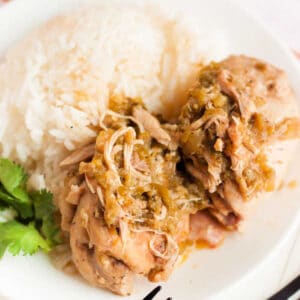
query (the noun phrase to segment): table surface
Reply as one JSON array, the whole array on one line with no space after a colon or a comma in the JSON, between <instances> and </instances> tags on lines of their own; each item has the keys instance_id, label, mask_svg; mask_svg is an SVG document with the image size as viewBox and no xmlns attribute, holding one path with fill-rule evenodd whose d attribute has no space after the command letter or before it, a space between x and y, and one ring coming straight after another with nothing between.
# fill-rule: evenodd
<instances>
[{"instance_id":1,"label":"table surface","mask_svg":"<svg viewBox=\"0 0 300 300\"><path fill-rule=\"evenodd\" d=\"M227 293L226 296L222 296L219 300L231 300L240 299L247 300L265 299L295 278L300 272L300 225L299 228L286 244L280 253L269 261L253 276L248 278ZM289 45L292 50L300 52L300 0L250 0L233 0L256 16L284 41ZM0 0L0 5L7 1Z\"/></svg>"}]
</instances>

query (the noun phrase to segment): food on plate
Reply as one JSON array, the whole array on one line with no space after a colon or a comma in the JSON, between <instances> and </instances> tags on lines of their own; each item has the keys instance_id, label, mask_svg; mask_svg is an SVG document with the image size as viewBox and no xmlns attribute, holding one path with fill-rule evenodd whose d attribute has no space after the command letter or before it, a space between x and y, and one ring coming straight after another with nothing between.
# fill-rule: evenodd
<instances>
[{"instance_id":1,"label":"food on plate","mask_svg":"<svg viewBox=\"0 0 300 300\"><path fill-rule=\"evenodd\" d=\"M212 63L202 68L197 81L191 89L186 103L182 108L178 121L171 124L157 118L148 112L141 100L122 97L111 97L109 107L99 120L100 130L95 142L77 150L61 162L61 166L70 168L59 203L62 219L62 229L68 232L73 260L80 273L92 284L109 289L121 295L129 294L132 289L132 277L134 273L146 276L152 281L163 281L168 279L180 254L179 249L190 241L204 241L213 248L222 242L227 230L236 230L244 215L246 202L261 193L274 191L276 184L276 173L268 159L268 152L275 151L278 144L285 148L283 141L300 138L300 122L295 111L295 99L285 74L278 69L260 60L244 56L232 56L218 63ZM286 106L286 111L282 114L281 106Z\"/></svg>"},{"instance_id":2,"label":"food on plate","mask_svg":"<svg viewBox=\"0 0 300 300\"><path fill-rule=\"evenodd\" d=\"M1 154L14 160L24 166L29 174L29 185L37 189L48 187L55 196L59 194L65 174L59 167L59 163L69 152L89 143L96 137L99 118L107 106L109 98L113 95L120 94L133 98L141 97L149 111L158 113L171 114L174 109L179 109L183 96L197 76L199 65L207 60L204 46L217 57L221 55L221 51L209 46L216 42L210 36L202 43L202 34L183 17L177 18L164 13L155 7L148 9L125 4L110 4L85 8L60 16L55 17L32 32L22 41L7 51L0 67L0 111L1 119L0 142Z\"/></svg>"},{"instance_id":3,"label":"food on plate","mask_svg":"<svg viewBox=\"0 0 300 300\"><path fill-rule=\"evenodd\" d=\"M209 62L223 53L212 54L215 50L224 48L219 41L217 47L209 47L211 35L205 38L192 24L153 7L108 4L89 9L83 9L51 20L9 51L0 66L0 112L2 123L0 134L0 160L0 210L0 243L0 257L8 250L13 254L33 254L39 249L50 251L55 265L69 273L76 271L91 284L121 295L132 294L134 275L139 274L154 282L167 281L180 259L193 244L200 242L212 248L219 246L229 232L239 229L241 221L246 218L247 202L275 190L282 179L296 140L300 137L300 121L295 98L285 72L259 59L243 56L231 56L218 62Z\"/></svg>"},{"instance_id":4,"label":"food on plate","mask_svg":"<svg viewBox=\"0 0 300 300\"><path fill-rule=\"evenodd\" d=\"M279 182L275 171L269 158L277 152L278 147L286 148L288 145L284 141L300 138L300 126L295 97L289 85L288 79L285 73L275 67L260 60L244 56L232 56L218 63L211 63L201 70L197 83L190 91L187 103L183 107L180 115L178 129L181 133L179 144L183 151L183 155L187 172L191 174L198 184L205 188L212 205L208 210L222 225L229 229L236 229L243 216L243 210L245 202L256 197L260 193L273 191Z\"/></svg>"},{"instance_id":5,"label":"food on plate","mask_svg":"<svg viewBox=\"0 0 300 300\"><path fill-rule=\"evenodd\" d=\"M198 189L176 169L180 158L177 148L166 128L152 115L147 111L141 101L122 97L116 97L110 100L110 107L101 118L100 123L101 128L95 142L76 151L62 161L61 167L70 168L65 184L65 188L59 199L59 206L62 217L62 229L69 232L69 236L73 260L80 273L91 283L101 287L105 287L123 296L132 292L133 273L145 275L152 281L166 281L172 272L179 253L179 243L189 238L189 215L194 214L207 205L202 188Z\"/></svg>"},{"instance_id":6,"label":"food on plate","mask_svg":"<svg viewBox=\"0 0 300 300\"><path fill-rule=\"evenodd\" d=\"M44 190L34 191L28 191L26 187L27 179L27 175L23 169L8 159L0 158L0 257L1 259L7 249L11 254L16 255L21 252L24 254L33 254L40 249L47 252L54 246L61 242L61 234L54 214L55 208L52 202L52 194L48 191Z\"/></svg>"}]
</instances>

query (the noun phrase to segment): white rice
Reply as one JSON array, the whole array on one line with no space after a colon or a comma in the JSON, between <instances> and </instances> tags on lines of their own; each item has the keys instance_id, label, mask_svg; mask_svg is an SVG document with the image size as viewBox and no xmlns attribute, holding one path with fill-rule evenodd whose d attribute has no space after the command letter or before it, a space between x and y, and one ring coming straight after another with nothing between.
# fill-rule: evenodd
<instances>
[{"instance_id":1,"label":"white rice","mask_svg":"<svg viewBox=\"0 0 300 300\"><path fill-rule=\"evenodd\" d=\"M123 94L129 97L141 97L150 110L170 115L182 102L183 96L196 77L200 64L205 58L203 53L209 51L210 39L188 22L167 16L152 9L112 5L89 8L63 16L57 17L45 24L8 52L4 61L0 66L0 114L1 118L0 137L0 154L21 163L31 175L29 182L32 187L41 188L46 186L56 193L61 185L64 174L58 167L60 161L69 152L93 139L97 133L91 128L98 125L100 115L104 110L111 94Z\"/></svg>"}]
</instances>

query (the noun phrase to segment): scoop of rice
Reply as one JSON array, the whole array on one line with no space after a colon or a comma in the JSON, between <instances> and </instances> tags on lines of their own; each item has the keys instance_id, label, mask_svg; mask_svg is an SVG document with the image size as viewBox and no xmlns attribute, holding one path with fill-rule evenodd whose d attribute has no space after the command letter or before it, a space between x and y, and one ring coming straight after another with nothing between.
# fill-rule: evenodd
<instances>
[{"instance_id":1,"label":"scoop of rice","mask_svg":"<svg viewBox=\"0 0 300 300\"><path fill-rule=\"evenodd\" d=\"M179 21L156 11L136 7L119 5L111 5L89 8L63 16L56 17L35 31L14 48L8 51L5 60L0 66L0 113L1 117L0 138L0 154L21 163L31 175L29 182L34 188L48 187L55 193L59 191L64 173L59 167L59 163L68 152L88 142L96 136L95 129L110 97L115 94L123 94L129 97L141 97L151 111L172 115L172 109L182 102L183 96L195 78L200 64L203 60L201 44L201 34L183 21Z\"/></svg>"}]
</instances>

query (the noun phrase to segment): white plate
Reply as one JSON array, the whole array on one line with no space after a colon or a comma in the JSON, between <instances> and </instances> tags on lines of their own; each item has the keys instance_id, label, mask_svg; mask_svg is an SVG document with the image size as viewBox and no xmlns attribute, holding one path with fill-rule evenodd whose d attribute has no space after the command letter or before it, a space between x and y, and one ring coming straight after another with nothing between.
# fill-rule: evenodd
<instances>
[{"instance_id":1,"label":"white plate","mask_svg":"<svg viewBox=\"0 0 300 300\"><path fill-rule=\"evenodd\" d=\"M215 299L220 294L225 295L228 289L253 272L279 250L295 229L300 215L299 203L300 187L295 189L278 192L271 197L260 202L251 219L246 221L243 234L233 233L220 248L215 250L204 250L196 252L173 275L169 282L163 286L163 290L157 299L164 299L168 296L172 296L176 299L207 299L211 297ZM185 14L191 14L199 20L199 25L220 30L229 40L229 53L242 53L262 58L283 68L287 71L299 100L300 98L300 73L296 62L293 58L288 49L284 46L257 22L245 12L233 4L224 0L193 0L177 1L173 0L172 5L181 10ZM46 256L40 254L32 257L12 257L8 255L0 262L0 295L8 299L70 299L74 300L81 299L117 299L120 298L102 290L91 287L81 280L67 276L52 267ZM13 43L20 39L32 28L56 14L92 0L53 0L49 1L33 0L17 0L0 9L0 53ZM138 279L135 295L125 299L142 299L155 285L148 283L142 279ZM296 178L300 165L300 150L288 174L290 178Z\"/></svg>"}]
</instances>

